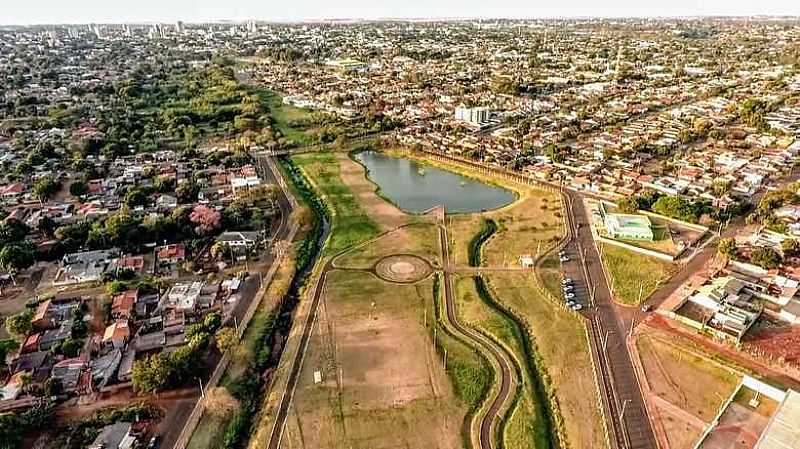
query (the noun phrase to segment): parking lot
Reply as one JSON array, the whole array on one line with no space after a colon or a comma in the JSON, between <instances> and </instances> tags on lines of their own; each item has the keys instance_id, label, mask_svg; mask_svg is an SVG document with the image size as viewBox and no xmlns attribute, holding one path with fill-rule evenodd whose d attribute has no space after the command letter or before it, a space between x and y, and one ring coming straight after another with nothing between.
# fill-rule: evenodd
<instances>
[{"instance_id":1,"label":"parking lot","mask_svg":"<svg viewBox=\"0 0 800 449\"><path fill-rule=\"evenodd\" d=\"M573 307L574 310L580 310L583 312L587 311L591 304L591 294L590 287L585 278L578 253L577 246L574 242L570 242L559 255L562 268L563 279L572 279L572 288L568 290L575 296L571 298L567 298L564 291L564 284L562 280L562 298L573 302L578 305Z\"/></svg>"}]
</instances>

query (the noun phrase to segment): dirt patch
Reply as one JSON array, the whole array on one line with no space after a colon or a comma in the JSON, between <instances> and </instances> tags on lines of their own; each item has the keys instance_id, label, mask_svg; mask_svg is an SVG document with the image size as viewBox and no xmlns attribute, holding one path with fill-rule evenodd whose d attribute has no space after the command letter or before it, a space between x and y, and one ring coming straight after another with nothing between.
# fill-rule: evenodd
<instances>
[{"instance_id":1,"label":"dirt patch","mask_svg":"<svg viewBox=\"0 0 800 449\"><path fill-rule=\"evenodd\" d=\"M762 319L746 338L743 348L747 353L769 360L776 365L785 365L796 369L800 367L800 326L791 326L784 323Z\"/></svg>"},{"instance_id":2,"label":"dirt patch","mask_svg":"<svg viewBox=\"0 0 800 449\"><path fill-rule=\"evenodd\" d=\"M738 376L732 371L725 368L710 360L667 342L654 333L638 336L636 343L650 390L660 398L695 417L709 423L716 415L722 403L732 394L738 383Z\"/></svg>"},{"instance_id":3,"label":"dirt patch","mask_svg":"<svg viewBox=\"0 0 800 449\"><path fill-rule=\"evenodd\" d=\"M730 404L720 418L718 425L711 431L700 447L700 449L749 449L754 447L760 435L768 424L768 418L758 413L755 413L746 407L734 402Z\"/></svg>"},{"instance_id":4,"label":"dirt patch","mask_svg":"<svg viewBox=\"0 0 800 449\"><path fill-rule=\"evenodd\" d=\"M384 257L396 254L412 254L424 258L433 266L440 266L438 231L434 225L425 223L419 223L401 227L385 234L373 241L358 247L338 258L335 262L337 267L367 269L371 268Z\"/></svg>"},{"instance_id":5,"label":"dirt patch","mask_svg":"<svg viewBox=\"0 0 800 449\"><path fill-rule=\"evenodd\" d=\"M460 427L465 411L458 405L441 364L423 324L425 307L432 299L432 280L412 285L388 284L365 272L335 271L329 275L316 325L306 355L284 438L286 448L336 448L346 449L359 447L460 448Z\"/></svg>"}]
</instances>

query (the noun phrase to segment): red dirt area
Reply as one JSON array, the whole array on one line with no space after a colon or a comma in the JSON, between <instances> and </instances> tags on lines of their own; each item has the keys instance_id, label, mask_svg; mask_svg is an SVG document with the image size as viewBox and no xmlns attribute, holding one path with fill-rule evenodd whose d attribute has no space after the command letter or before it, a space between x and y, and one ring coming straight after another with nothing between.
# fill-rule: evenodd
<instances>
[{"instance_id":1,"label":"red dirt area","mask_svg":"<svg viewBox=\"0 0 800 449\"><path fill-rule=\"evenodd\" d=\"M747 352L759 357L763 357L771 361L780 365L786 365L796 368L800 368L800 326L792 326L774 321L767 321L759 324L757 328L752 330L750 334L745 338L743 349Z\"/></svg>"}]
</instances>

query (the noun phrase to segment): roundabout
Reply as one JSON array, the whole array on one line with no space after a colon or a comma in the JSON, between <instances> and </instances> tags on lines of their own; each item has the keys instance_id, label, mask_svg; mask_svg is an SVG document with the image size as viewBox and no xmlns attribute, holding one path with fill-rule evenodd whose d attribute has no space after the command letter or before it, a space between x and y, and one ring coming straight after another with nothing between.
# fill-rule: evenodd
<instances>
[{"instance_id":1,"label":"roundabout","mask_svg":"<svg viewBox=\"0 0 800 449\"><path fill-rule=\"evenodd\" d=\"M431 274L433 270L430 264L423 258L413 255L393 255L384 257L375 264L374 269L375 274L380 278L388 282L399 283L414 283L422 280L426 278Z\"/></svg>"}]
</instances>

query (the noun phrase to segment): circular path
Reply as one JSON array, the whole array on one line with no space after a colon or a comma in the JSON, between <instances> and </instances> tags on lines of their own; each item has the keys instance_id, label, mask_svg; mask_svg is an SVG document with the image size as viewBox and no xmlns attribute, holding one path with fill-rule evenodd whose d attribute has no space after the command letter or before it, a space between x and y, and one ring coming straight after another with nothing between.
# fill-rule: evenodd
<instances>
[{"instance_id":1,"label":"circular path","mask_svg":"<svg viewBox=\"0 0 800 449\"><path fill-rule=\"evenodd\" d=\"M424 259L418 256L412 255L392 255L380 259L375 265L374 270L376 275L385 281L397 283L414 283L422 280L428 277L433 271L431 265Z\"/></svg>"}]
</instances>

